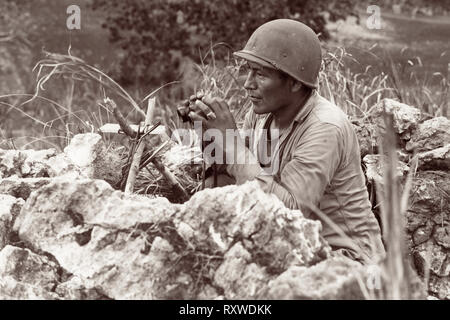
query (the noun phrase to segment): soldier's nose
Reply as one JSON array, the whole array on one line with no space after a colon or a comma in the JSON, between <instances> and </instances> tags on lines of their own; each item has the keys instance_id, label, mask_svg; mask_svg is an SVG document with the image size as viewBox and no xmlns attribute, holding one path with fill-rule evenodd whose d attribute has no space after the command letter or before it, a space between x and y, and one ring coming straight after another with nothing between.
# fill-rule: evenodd
<instances>
[{"instance_id":1,"label":"soldier's nose","mask_svg":"<svg viewBox=\"0 0 450 320\"><path fill-rule=\"evenodd\" d=\"M256 88L256 84L254 75L254 71L250 71L247 76L246 80L244 84L244 88L247 90L255 90Z\"/></svg>"}]
</instances>

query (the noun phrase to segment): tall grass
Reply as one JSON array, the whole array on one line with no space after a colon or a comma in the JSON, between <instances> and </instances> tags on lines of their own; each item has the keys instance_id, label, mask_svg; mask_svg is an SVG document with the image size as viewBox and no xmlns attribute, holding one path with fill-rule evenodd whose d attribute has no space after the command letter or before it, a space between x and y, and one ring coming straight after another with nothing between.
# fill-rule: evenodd
<instances>
[{"instance_id":1,"label":"tall grass","mask_svg":"<svg viewBox=\"0 0 450 320\"><path fill-rule=\"evenodd\" d=\"M383 227L383 239L387 248L386 253L386 257L382 265L382 274L384 287L379 298L400 300L401 299L412 299L414 295L413 279L410 258L407 246L406 229L406 211L408 207L408 201L412 183L412 179L415 172L414 167L409 173L404 186L401 185L397 173L398 161L396 144L397 139L395 135L393 116L385 112L383 116L386 128L380 148L382 155L385 155L383 163L383 181L382 185L376 184L377 194L380 200L381 210L381 220Z\"/></svg>"},{"instance_id":2,"label":"tall grass","mask_svg":"<svg viewBox=\"0 0 450 320\"><path fill-rule=\"evenodd\" d=\"M54 146L61 150L75 133L86 132L94 132L106 122L115 122L110 111L102 105L101 101L108 96L118 101L130 122L139 122L143 113L140 106L149 97L157 94L160 102L155 121L161 121L171 133L174 129L189 126L180 122L175 109L181 100L170 90L157 90L140 98L136 98L103 72L70 55L51 55L37 64L38 75L35 95L20 95L22 102L13 105L9 99L19 97L15 94L0 96L0 107L8 109L7 116L14 112L23 119L28 119L33 126L39 128L33 137L28 137L24 143L18 144L21 138L0 130L0 147L43 147ZM369 76L372 66L367 66L364 73L356 74L351 72L348 63L359 63L341 47L335 51L326 53L320 75L320 94L342 108L353 119L365 119L372 111L372 107L384 98L393 98L420 108L429 116L447 115L449 92L449 79L440 73L432 77L440 77L438 94L430 87L433 82L429 79L420 79L416 74L408 75L422 90L411 89L409 84L404 80L406 71L391 61L386 60L390 67L389 72ZM407 206L412 177L411 170L402 192L395 174L396 162L395 141L391 119L387 118L387 128L385 141L381 149L388 159L384 166L385 170L383 187L378 186L377 195L381 199L380 203L385 242L387 246L387 256L383 264L384 287L382 291L372 293L368 298L385 299L408 299L412 297L410 269L404 234L405 229L404 214ZM242 86L244 80L240 62L231 59L224 66L214 61L209 64L193 65L193 72L178 85L183 86L188 80L192 94L199 90L223 98L228 102L237 122L241 123L250 106L246 93ZM139 190L143 193L158 193L164 187L156 172L149 170L141 173Z\"/></svg>"},{"instance_id":3,"label":"tall grass","mask_svg":"<svg viewBox=\"0 0 450 320\"><path fill-rule=\"evenodd\" d=\"M425 115L432 117L437 116L449 116L450 103L450 77L439 72L429 75L418 69L412 69L405 67L417 64L417 68L425 68L418 56L414 59L405 59L399 62L394 62L389 54L385 52L383 57L377 57L385 64L380 69L385 71L376 71L381 67L368 65L362 73L353 73L348 65L360 63L343 48L338 48L325 54L324 61L320 75L320 93L325 97L343 109L352 118L359 119L370 114L373 106L384 98L391 98L421 109Z\"/></svg>"}]
</instances>

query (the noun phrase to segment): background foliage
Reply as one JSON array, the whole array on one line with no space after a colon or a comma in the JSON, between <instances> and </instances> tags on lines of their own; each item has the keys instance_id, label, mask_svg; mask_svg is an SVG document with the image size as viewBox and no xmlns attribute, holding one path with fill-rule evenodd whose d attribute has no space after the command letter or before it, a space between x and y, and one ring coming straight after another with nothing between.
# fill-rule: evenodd
<instances>
[{"instance_id":1,"label":"background foliage","mask_svg":"<svg viewBox=\"0 0 450 320\"><path fill-rule=\"evenodd\" d=\"M291 18L304 22L313 28L324 39L330 37L325 27L327 20L335 21L354 14L356 0L326 1L306 0L302 1L288 0L194 0L155 0L151 1L93 0L93 8L108 13L103 27L109 29L110 42L119 44L126 54L121 57L119 63L121 83L160 84L177 79L184 71L189 60L199 63L212 44L223 43L226 49L215 52L215 58L223 58L233 50L241 48L254 30L263 23L278 18Z\"/></svg>"}]
</instances>

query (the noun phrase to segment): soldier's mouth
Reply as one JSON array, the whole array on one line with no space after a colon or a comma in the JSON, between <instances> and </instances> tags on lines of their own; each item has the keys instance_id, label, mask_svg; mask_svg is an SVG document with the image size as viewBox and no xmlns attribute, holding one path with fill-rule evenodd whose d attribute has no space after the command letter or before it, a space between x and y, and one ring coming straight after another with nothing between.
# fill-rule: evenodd
<instances>
[{"instance_id":1,"label":"soldier's mouth","mask_svg":"<svg viewBox=\"0 0 450 320\"><path fill-rule=\"evenodd\" d=\"M255 96L251 96L251 94L249 97L252 102L257 102L261 100L261 98Z\"/></svg>"}]
</instances>

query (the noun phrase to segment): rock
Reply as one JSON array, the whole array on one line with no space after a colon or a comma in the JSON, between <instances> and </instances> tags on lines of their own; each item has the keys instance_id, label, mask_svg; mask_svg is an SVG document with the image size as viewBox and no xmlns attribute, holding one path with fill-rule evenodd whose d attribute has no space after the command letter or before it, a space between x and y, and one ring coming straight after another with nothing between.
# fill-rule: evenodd
<instances>
[{"instance_id":1,"label":"rock","mask_svg":"<svg viewBox=\"0 0 450 320\"><path fill-rule=\"evenodd\" d=\"M431 273L440 277L445 277L450 275L450 258L444 250L440 246L434 245L430 243L424 243L414 248L414 254L413 252L414 260L417 269L421 274L425 274L427 269L429 269Z\"/></svg>"},{"instance_id":2,"label":"rock","mask_svg":"<svg viewBox=\"0 0 450 320\"><path fill-rule=\"evenodd\" d=\"M253 261L268 268L268 272L278 273L284 271L291 265L308 265L326 257L330 249L320 238L321 225L319 221L305 219L299 210L290 210L273 194L265 194L255 180L240 186L232 185L219 188L206 189L193 195L177 214L177 219L190 227L189 232L180 227L180 223L176 223L180 235L189 243L196 245L206 245L213 251L226 252L236 239L242 239L243 247L252 254Z\"/></svg>"},{"instance_id":3,"label":"rock","mask_svg":"<svg viewBox=\"0 0 450 320\"><path fill-rule=\"evenodd\" d=\"M180 205L170 204L166 198L149 199L145 197L128 196L119 191L114 191L105 181L84 179L73 180L61 176L32 193L14 224L14 229L22 240L34 250L51 254L68 273L80 279L79 289L70 290L72 284L64 286L57 291L61 296L76 297L93 288L104 298L119 299L181 299L233 297L239 299L256 295L259 287L277 274L284 271L292 265L309 265L326 258L330 250L320 237L320 222L305 219L300 211L286 209L278 199L263 192L255 181L244 185L204 190L193 196L187 203Z\"/></svg>"},{"instance_id":4,"label":"rock","mask_svg":"<svg viewBox=\"0 0 450 320\"><path fill-rule=\"evenodd\" d=\"M173 284L167 278L175 276L168 270L169 266L175 266L179 256L165 239L156 239L158 235L167 232L166 236L170 238L174 229L170 224L170 217L176 209L166 198L150 199L143 197L125 197L122 192L113 190L104 180L68 180L60 177L38 190L31 195L21 213L16 220L14 228L22 239L37 250L51 253L64 269L83 280L87 288L96 288L106 297L117 299L143 299L166 298L167 291L158 292ZM181 263L177 268L173 268L176 275L180 274ZM176 242L176 237L170 240Z\"/></svg>"},{"instance_id":5,"label":"rock","mask_svg":"<svg viewBox=\"0 0 450 320\"><path fill-rule=\"evenodd\" d=\"M94 288L86 288L86 285L82 279L76 276L72 276L69 280L58 285L54 292L62 299L67 300L107 300L108 298L100 293Z\"/></svg>"},{"instance_id":6,"label":"rock","mask_svg":"<svg viewBox=\"0 0 450 320\"><path fill-rule=\"evenodd\" d=\"M102 179L113 185L120 181L122 172L121 168L122 162L119 155L108 151L100 135L93 133L75 135L68 146L64 150L64 156L69 160L70 164L74 165L81 170L85 177L96 179ZM51 175L58 175L68 170L66 165L59 169L63 171L58 173L58 167Z\"/></svg>"},{"instance_id":7,"label":"rock","mask_svg":"<svg viewBox=\"0 0 450 320\"><path fill-rule=\"evenodd\" d=\"M353 127L357 136L360 149L361 158L362 158L369 154L373 154L378 151L376 138L373 132L376 130L374 125L368 122L363 122L359 120L354 120L356 121L352 121Z\"/></svg>"},{"instance_id":8,"label":"rock","mask_svg":"<svg viewBox=\"0 0 450 320\"><path fill-rule=\"evenodd\" d=\"M425 225L419 227L414 231L413 236L413 240L415 245L418 245L429 240L433 232L434 223L431 220L427 220L425 224Z\"/></svg>"},{"instance_id":9,"label":"rock","mask_svg":"<svg viewBox=\"0 0 450 320\"><path fill-rule=\"evenodd\" d=\"M444 215L444 219L450 216L450 199L448 195L450 194L450 172L438 171L419 171L413 180L413 185L410 194L410 199L409 214L418 214L432 218L435 214L440 221Z\"/></svg>"},{"instance_id":10,"label":"rock","mask_svg":"<svg viewBox=\"0 0 450 320\"><path fill-rule=\"evenodd\" d=\"M0 194L0 251L4 248L8 242L10 230L12 226L12 223L19 213L24 203L23 199L18 199L11 196L7 195Z\"/></svg>"},{"instance_id":11,"label":"rock","mask_svg":"<svg viewBox=\"0 0 450 320\"><path fill-rule=\"evenodd\" d=\"M440 245L445 248L448 249L450 249L450 225L445 225L447 226L438 226L435 231L434 236L435 241Z\"/></svg>"},{"instance_id":12,"label":"rock","mask_svg":"<svg viewBox=\"0 0 450 320\"><path fill-rule=\"evenodd\" d=\"M379 184L380 186L384 184L383 179L383 169L384 171L383 165L384 161L387 161L385 156L381 155L368 155L363 158L363 162L366 168L365 172L368 182L372 184L375 183ZM397 171L396 177L400 179L405 178L410 168L404 163L398 160Z\"/></svg>"},{"instance_id":13,"label":"rock","mask_svg":"<svg viewBox=\"0 0 450 320\"><path fill-rule=\"evenodd\" d=\"M450 277L442 278L435 277L431 277L430 279L429 286L430 291L434 294L438 296L439 299L443 299L450 300Z\"/></svg>"},{"instance_id":14,"label":"rock","mask_svg":"<svg viewBox=\"0 0 450 320\"><path fill-rule=\"evenodd\" d=\"M252 255L243 247L241 243L237 243L225 254L224 261L217 270L214 276L214 283L216 284L224 290L226 299L255 299L257 295L265 286L268 280L272 278L262 267L252 262Z\"/></svg>"},{"instance_id":15,"label":"rock","mask_svg":"<svg viewBox=\"0 0 450 320\"><path fill-rule=\"evenodd\" d=\"M0 251L0 277L4 282L0 284L0 295L6 298L19 299L31 299L38 298L47 299L51 297L57 298L51 292L58 282L59 278L58 273L58 266L46 257L35 254L29 250L8 245ZM39 290L31 290L30 286L39 288Z\"/></svg>"},{"instance_id":16,"label":"rock","mask_svg":"<svg viewBox=\"0 0 450 320\"><path fill-rule=\"evenodd\" d=\"M47 162L49 165L49 176L52 177L63 176L67 176L72 175L73 179L84 178L88 178L86 174L83 173L83 170L71 162L71 160L63 153L61 153L51 158Z\"/></svg>"},{"instance_id":17,"label":"rock","mask_svg":"<svg viewBox=\"0 0 450 320\"><path fill-rule=\"evenodd\" d=\"M410 151L414 151L421 152L434 150L434 149L443 147L450 143L450 120L445 117L438 117L425 121L420 124L415 132L411 137L410 141L406 145L406 150Z\"/></svg>"},{"instance_id":18,"label":"rock","mask_svg":"<svg viewBox=\"0 0 450 320\"><path fill-rule=\"evenodd\" d=\"M46 150L26 150L27 155L26 159L23 164L21 169L22 177L48 177L48 173L49 167L46 161L57 154L55 149L48 149Z\"/></svg>"},{"instance_id":19,"label":"rock","mask_svg":"<svg viewBox=\"0 0 450 320\"><path fill-rule=\"evenodd\" d=\"M445 146L421 153L418 156L419 162L418 166L420 170L450 170L450 144L446 144Z\"/></svg>"},{"instance_id":20,"label":"rock","mask_svg":"<svg viewBox=\"0 0 450 320\"><path fill-rule=\"evenodd\" d=\"M107 148L102 140L100 135L92 133L75 135L62 154L56 154L56 149L38 150L6 150L0 149L0 178L28 178L53 177L70 173L75 177L88 178L97 178L102 179L114 185L121 179L122 171L122 161L120 155L111 151Z\"/></svg>"},{"instance_id":21,"label":"rock","mask_svg":"<svg viewBox=\"0 0 450 320\"><path fill-rule=\"evenodd\" d=\"M406 223L407 231L411 232L411 233L421 226L426 224L429 219L429 216L421 213L417 213L412 211L407 210L406 215Z\"/></svg>"},{"instance_id":22,"label":"rock","mask_svg":"<svg viewBox=\"0 0 450 320\"><path fill-rule=\"evenodd\" d=\"M4 150L0 149L0 178L4 178L12 176L23 177L48 177L48 170L49 168L46 162L48 159L56 155L56 149L38 150Z\"/></svg>"},{"instance_id":23,"label":"rock","mask_svg":"<svg viewBox=\"0 0 450 320\"><path fill-rule=\"evenodd\" d=\"M435 223L435 224L442 225L449 223L450 223L450 216L445 214L445 211L441 211L440 213L434 215L432 219Z\"/></svg>"},{"instance_id":24,"label":"rock","mask_svg":"<svg viewBox=\"0 0 450 320\"><path fill-rule=\"evenodd\" d=\"M275 279L268 283L267 290L261 298L268 299L334 299L365 299L357 279L358 275L363 280L363 268L360 264L345 257L334 257L323 261L309 268L297 266L291 266L290 268Z\"/></svg>"},{"instance_id":25,"label":"rock","mask_svg":"<svg viewBox=\"0 0 450 320\"><path fill-rule=\"evenodd\" d=\"M52 292L47 291L39 286L33 285L15 280L12 276L6 276L4 277L0 277L0 299L3 300L55 300L60 299L58 295Z\"/></svg>"},{"instance_id":26,"label":"rock","mask_svg":"<svg viewBox=\"0 0 450 320\"><path fill-rule=\"evenodd\" d=\"M31 192L49 183L52 180L49 178L25 178L9 177L11 178L1 179L0 182L0 193L10 195L17 198L21 198L25 200L28 198Z\"/></svg>"},{"instance_id":27,"label":"rock","mask_svg":"<svg viewBox=\"0 0 450 320\"><path fill-rule=\"evenodd\" d=\"M388 114L392 114L394 122L393 124L395 132L400 135L401 139L405 140L409 140L411 132L417 127L421 117L421 111L418 109L410 106L391 99L385 98L373 107L373 112L370 116L370 118L380 131L374 133L377 138L380 137L385 128L383 117L383 113L385 110Z\"/></svg>"}]
</instances>

